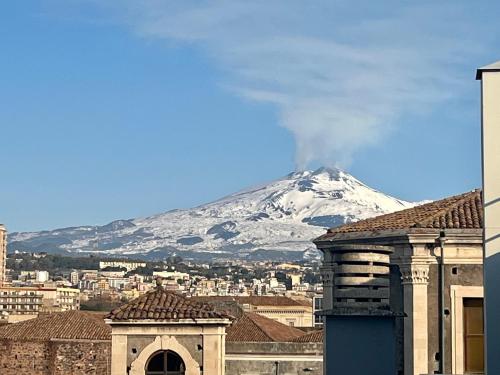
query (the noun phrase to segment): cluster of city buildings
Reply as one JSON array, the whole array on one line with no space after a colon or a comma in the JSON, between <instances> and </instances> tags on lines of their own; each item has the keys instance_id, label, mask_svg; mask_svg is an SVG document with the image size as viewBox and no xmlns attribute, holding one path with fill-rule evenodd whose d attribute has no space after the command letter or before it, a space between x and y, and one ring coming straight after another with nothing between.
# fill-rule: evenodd
<instances>
[{"instance_id":1,"label":"cluster of city buildings","mask_svg":"<svg viewBox=\"0 0 500 375\"><path fill-rule=\"evenodd\" d=\"M238 263L238 267L242 267L249 271L262 270L264 275L259 278L255 277L248 281L232 274L232 263L225 264L224 275L212 277L208 277L191 272L159 271L153 271L153 280L160 276L164 281L164 286L169 290L173 290L178 291L184 294L195 296L242 296L255 295L259 296L274 295L283 295L304 296L321 293L322 289L322 283L312 283L302 282L303 272L307 269L311 269L311 266L303 266L284 263L282 264L274 264L270 262L261 262L263 263L250 265ZM279 281L275 274L280 271L286 279L286 281ZM211 267L211 264L206 264L207 269Z\"/></svg>"},{"instance_id":2,"label":"cluster of city buildings","mask_svg":"<svg viewBox=\"0 0 500 375\"><path fill-rule=\"evenodd\" d=\"M315 316L315 308L320 309L322 284L302 282L304 272L318 272L318 265L278 264L259 262L246 265L241 262L217 266L217 274L209 277L198 272L180 272L171 265L151 272L144 272L148 263L125 260L107 260L99 262L99 270L74 269L54 277L46 270L20 271L15 274L6 269L6 251L5 230L2 226L1 258L2 282L0 289L0 313L4 324L0 326L0 370L2 374L18 374L23 371L36 374L110 374L114 371L131 374L138 363L132 366L130 358L124 359L127 369L113 370L115 359L129 354L117 354L113 330L113 314L119 315L118 329L137 329L130 326L125 328L123 316L147 316L142 322L144 328L155 321L148 316L159 311L170 316L184 317L180 320L176 319L175 330L179 333L169 338L183 356L181 362L186 361L188 351L199 371L222 371L225 365L230 373L241 373L252 367L256 373L276 371L277 365L282 371L322 373L322 321ZM118 306L111 314L93 311L80 311L80 305L99 298L115 302ZM146 346L149 337L137 332L137 344L131 339L133 357ZM241 279L233 274L234 267L253 277ZM211 265L198 263L197 268L210 269ZM45 254L33 254L34 260L43 258ZM162 332L166 327L156 326Z\"/></svg>"},{"instance_id":3,"label":"cluster of city buildings","mask_svg":"<svg viewBox=\"0 0 500 375\"><path fill-rule=\"evenodd\" d=\"M47 313L74 310L80 309L80 291L72 286L69 282L59 282L50 281L48 272L44 271L22 271L19 276L19 279L14 282L8 282L6 267L6 231L4 226L0 226L0 323L11 323L29 319L36 317L41 313Z\"/></svg>"},{"instance_id":4,"label":"cluster of city buildings","mask_svg":"<svg viewBox=\"0 0 500 375\"><path fill-rule=\"evenodd\" d=\"M142 266L126 264L107 264L98 271L76 271L71 283L83 292L134 290L137 296L102 314L63 309L20 322L0 326L0 373L8 375L21 374L188 375L327 374L380 375L485 374L484 265L486 269L488 304L488 342L495 344L497 325L495 289L499 275L496 260L499 253L499 227L486 223L498 223L500 202L498 195L487 198L486 191L475 190L405 210L332 228L313 241L324 256L321 269L323 283L322 296L315 295L321 288L309 285L303 287L296 268L285 280L278 281L276 270L268 270L264 277L243 283L231 277L202 278L173 270L161 270L148 277L129 273ZM489 76L485 90L486 100L497 99L500 92L500 62L480 72ZM45 284L16 286L29 292L45 288L46 273L22 274L19 283ZM5 281L5 229L0 227L0 274ZM485 121L498 125L500 107L492 104L490 110L483 109ZM483 156L485 166L498 168L499 154L496 146L493 159ZM498 357L488 355L489 374L496 374ZM312 313L317 306L323 329L316 329ZM493 354L498 353L498 345L489 345L487 349ZM500 187L496 168L494 186ZM29 294L23 298L35 300L36 294ZM124 272L108 268L125 268Z\"/></svg>"},{"instance_id":5,"label":"cluster of city buildings","mask_svg":"<svg viewBox=\"0 0 500 375\"><path fill-rule=\"evenodd\" d=\"M11 322L28 319L41 313L74 310L78 310L81 305L88 309L93 309L97 300L109 307L139 297L154 288L157 279L161 278L165 290L176 292L188 297L233 297L255 301L257 297L283 296L282 301L288 301L288 305L302 308L299 315L296 311L289 314L284 313L279 317L280 321L293 325L309 327L321 325L320 318L314 316L314 307L321 298L322 284L302 282L303 271L311 271L315 266L315 272L319 272L317 265L275 264L268 263L245 265L241 263L235 264L218 265L219 274L211 277L195 272L184 272L176 271L174 266L165 264L161 268L151 272L147 270L147 263L129 260L104 260L99 262L99 269L74 269L63 273L54 278L46 270L20 271L15 276L7 269L5 281L0 289L0 315L6 322ZM246 274L259 270L260 278L255 277L244 280L234 275L231 269L236 266L244 269ZM210 269L211 264L202 264L201 269ZM32 254L36 259L45 255ZM278 272L281 276L281 281L275 276ZM266 301L265 297L258 301ZM5 269L5 259L3 263Z\"/></svg>"}]
</instances>

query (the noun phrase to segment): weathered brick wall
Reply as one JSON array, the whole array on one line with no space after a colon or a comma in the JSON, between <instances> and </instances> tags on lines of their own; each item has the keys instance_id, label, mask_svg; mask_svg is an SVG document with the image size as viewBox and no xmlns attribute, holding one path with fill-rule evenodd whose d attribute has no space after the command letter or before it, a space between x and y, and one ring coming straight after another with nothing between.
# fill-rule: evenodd
<instances>
[{"instance_id":1,"label":"weathered brick wall","mask_svg":"<svg viewBox=\"0 0 500 375\"><path fill-rule=\"evenodd\" d=\"M52 364L52 370L51 374L56 375L64 375L68 374L77 375L89 374L102 375L109 375L111 372L111 342L94 342L57 341L51 342Z\"/></svg>"},{"instance_id":2,"label":"weathered brick wall","mask_svg":"<svg viewBox=\"0 0 500 375\"><path fill-rule=\"evenodd\" d=\"M50 350L47 343L27 342L4 340L0 340L0 374L5 375L19 375L23 374L44 375L50 374Z\"/></svg>"},{"instance_id":3,"label":"weathered brick wall","mask_svg":"<svg viewBox=\"0 0 500 375\"><path fill-rule=\"evenodd\" d=\"M0 340L0 375L21 375L25 374L42 375L84 375L82 374L106 375L110 375L111 351L111 342L67 341L39 342L31 342L4 340Z\"/></svg>"}]
</instances>

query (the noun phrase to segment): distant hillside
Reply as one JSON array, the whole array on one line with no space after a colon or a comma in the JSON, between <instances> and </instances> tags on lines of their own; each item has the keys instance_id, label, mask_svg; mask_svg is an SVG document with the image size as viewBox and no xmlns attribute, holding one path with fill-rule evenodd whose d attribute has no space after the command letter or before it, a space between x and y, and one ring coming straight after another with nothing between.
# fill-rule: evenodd
<instances>
[{"instance_id":1,"label":"distant hillside","mask_svg":"<svg viewBox=\"0 0 500 375\"><path fill-rule=\"evenodd\" d=\"M45 251L59 253L94 253L151 258L160 258L178 253L184 258L201 258L205 259L242 257L254 259L275 258L299 258L316 255L311 239L322 234L326 228L414 206L415 204L397 199L372 189L344 171L337 169L320 168L314 171L295 172L268 184L238 192L214 202L190 209L172 211L144 218L114 221L104 226L81 226L38 232L15 233L9 234L9 250Z\"/></svg>"}]
</instances>

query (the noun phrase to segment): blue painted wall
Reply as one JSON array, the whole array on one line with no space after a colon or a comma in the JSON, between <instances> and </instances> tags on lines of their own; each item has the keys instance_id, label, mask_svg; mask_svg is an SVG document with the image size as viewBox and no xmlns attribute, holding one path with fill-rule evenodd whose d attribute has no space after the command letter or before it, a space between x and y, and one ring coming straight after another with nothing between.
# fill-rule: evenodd
<instances>
[{"instance_id":1,"label":"blue painted wall","mask_svg":"<svg viewBox=\"0 0 500 375\"><path fill-rule=\"evenodd\" d=\"M324 367L325 375L397 375L396 368L394 322L394 318L386 317L334 316L327 316L325 330Z\"/></svg>"}]
</instances>

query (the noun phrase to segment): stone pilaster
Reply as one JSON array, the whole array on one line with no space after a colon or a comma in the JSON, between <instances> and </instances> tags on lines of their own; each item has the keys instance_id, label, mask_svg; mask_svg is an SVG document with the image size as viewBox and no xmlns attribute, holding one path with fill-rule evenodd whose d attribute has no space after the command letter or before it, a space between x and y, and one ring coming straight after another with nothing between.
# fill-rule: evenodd
<instances>
[{"instance_id":1,"label":"stone pilaster","mask_svg":"<svg viewBox=\"0 0 500 375\"><path fill-rule=\"evenodd\" d=\"M323 309L328 310L333 308L333 300L334 278L334 270L333 255L330 249L322 250L324 254L324 258L322 267L320 268L320 272L323 284Z\"/></svg>"},{"instance_id":2,"label":"stone pilaster","mask_svg":"<svg viewBox=\"0 0 500 375\"><path fill-rule=\"evenodd\" d=\"M333 265L332 264L326 265L320 268L320 272L323 283L323 309L327 310L332 309L333 299L334 276L334 272Z\"/></svg>"},{"instance_id":3,"label":"stone pilaster","mask_svg":"<svg viewBox=\"0 0 500 375\"><path fill-rule=\"evenodd\" d=\"M127 373L127 336L123 335L112 335L111 360L111 375L122 375Z\"/></svg>"},{"instance_id":4,"label":"stone pilaster","mask_svg":"<svg viewBox=\"0 0 500 375\"><path fill-rule=\"evenodd\" d=\"M401 276L403 288L404 300L403 307L407 316L404 320L404 375L420 375L428 373L428 293L427 288L429 280L429 264L425 262L421 263L412 263L400 265Z\"/></svg>"},{"instance_id":5,"label":"stone pilaster","mask_svg":"<svg viewBox=\"0 0 500 375\"><path fill-rule=\"evenodd\" d=\"M223 352L224 348L223 344L225 339L225 327L211 327L204 329L203 344L203 374L210 375L224 375L225 371L225 353Z\"/></svg>"}]
</instances>

